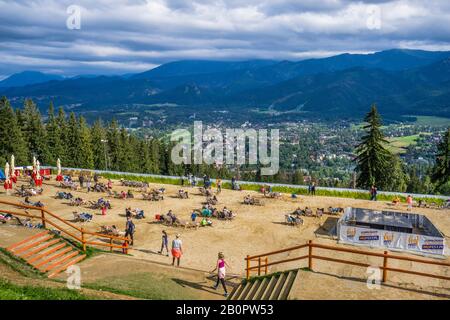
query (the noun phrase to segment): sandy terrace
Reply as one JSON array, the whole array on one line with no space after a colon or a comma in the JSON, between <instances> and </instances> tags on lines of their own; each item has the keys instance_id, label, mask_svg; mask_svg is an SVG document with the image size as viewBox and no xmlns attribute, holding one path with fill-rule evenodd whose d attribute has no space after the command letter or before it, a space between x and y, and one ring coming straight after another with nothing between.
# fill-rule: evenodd
<instances>
[{"instance_id":1,"label":"sandy terrace","mask_svg":"<svg viewBox=\"0 0 450 320\"><path fill-rule=\"evenodd\" d=\"M161 230L168 230L170 241L177 232L181 234L185 253L182 260L184 266L201 270L211 270L219 251L225 252L228 262L232 267L231 273L243 275L245 266L244 257L305 243L309 240L330 245L337 245L335 240L315 236L315 234L330 216L325 215L321 218L304 217L305 224L297 228L284 224L284 215L291 212L298 207L320 208L349 206L362 208L406 211L405 205L394 208L384 201L374 202L363 200L327 197L300 197L294 200L284 194L282 199L265 199L262 195L255 192L223 190L218 197L219 203L216 207L221 210L225 206L237 213L237 217L232 221L220 221L213 219L213 226L200 228L196 230L163 226L154 222L155 214L167 213L170 208L180 218L188 222L193 209L200 209L205 198L199 193L197 188L187 188L190 198L181 200L175 197L180 186L164 185L166 192L164 200L155 202L142 200L142 196L134 189L135 199L124 200L109 198L113 208L104 216L100 215L100 210L92 210L70 206L67 200L58 200L53 197L57 191L62 191L55 181L45 181L43 196L32 197L33 201L42 201L49 210L70 221L73 219L72 211L94 213L93 222L77 224L98 232L101 226L115 224L122 230L125 225L125 207L138 208L145 210L146 219L134 220L136 225L135 244L131 254L139 258L164 263L172 262L170 258L156 254L160 247ZM390 273L389 280L405 287L412 286L432 292L442 292L450 295L450 285L447 281L395 273ZM321 261L314 261L314 270L340 276L353 278L367 278L366 272L363 268ZM450 235L450 210L420 209L420 213L426 215L446 235ZM391 261L391 266L450 275L449 268L420 265L412 266L410 262ZM380 265L382 259L359 256L336 252L325 252L326 256ZM71 191L75 197L80 197L86 200L96 200L107 195L103 193L80 191ZM249 194L262 199L264 206L247 206L242 204L243 196ZM271 267L269 271L274 271L306 266L306 260L285 265ZM8 196L2 191L0 199L18 202L21 198ZM114 181L114 190L120 192L129 188L120 186L119 181ZM286 253L276 256L276 260L287 258ZM304 251L292 254L289 258L307 253ZM150 188L158 188L163 185L150 184ZM417 208L413 212L419 213ZM450 262L448 256L445 261ZM372 249L357 247L366 250Z\"/></svg>"}]
</instances>

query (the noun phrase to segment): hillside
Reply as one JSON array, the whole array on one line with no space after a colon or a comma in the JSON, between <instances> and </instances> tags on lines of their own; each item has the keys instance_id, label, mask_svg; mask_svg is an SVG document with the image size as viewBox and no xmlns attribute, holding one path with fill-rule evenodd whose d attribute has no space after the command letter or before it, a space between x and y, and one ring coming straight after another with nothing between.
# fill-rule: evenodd
<instances>
[{"instance_id":1,"label":"hillside","mask_svg":"<svg viewBox=\"0 0 450 320\"><path fill-rule=\"evenodd\" d=\"M302 117L361 117L371 103L377 103L381 112L388 117L398 117L404 115L422 115L450 117L450 52L432 52L413 50L389 50L367 55L355 54L345 54L322 59L312 59L295 62L287 61L254 60L238 62L222 61L180 61L168 63L143 73L124 76L106 76L76 77L59 81L51 81L10 88L0 88L0 94L8 97L14 105L20 106L25 98L34 98L42 110L46 109L51 100L57 105L75 107L73 111L106 110L110 112L132 105L170 104L199 109L206 107L210 110L236 110L240 112L254 108L282 111L299 111Z\"/></svg>"}]
</instances>

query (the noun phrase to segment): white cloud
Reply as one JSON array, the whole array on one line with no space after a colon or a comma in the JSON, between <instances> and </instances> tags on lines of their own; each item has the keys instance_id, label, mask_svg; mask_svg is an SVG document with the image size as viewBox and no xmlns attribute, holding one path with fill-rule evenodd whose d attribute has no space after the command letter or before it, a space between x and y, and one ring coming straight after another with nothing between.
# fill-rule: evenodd
<instances>
[{"instance_id":1,"label":"white cloud","mask_svg":"<svg viewBox=\"0 0 450 320\"><path fill-rule=\"evenodd\" d=\"M0 0L0 58L4 58L0 66L0 75L19 71L26 67L45 71L58 69L70 73L116 73L142 71L150 67L170 60L189 59L247 59L258 58L281 59L300 59L326 56L344 52L371 52L395 47L448 48L450 41L450 3L446 0L431 0L426 2L417 0L325 0L321 1L309 0L190 0L133 0L97 1L79 0L75 3L82 7L81 30L70 30L66 29L67 7L74 4L73 0L34 0L10 1ZM374 5L381 9L381 29L372 30L367 28L368 8Z\"/></svg>"}]
</instances>

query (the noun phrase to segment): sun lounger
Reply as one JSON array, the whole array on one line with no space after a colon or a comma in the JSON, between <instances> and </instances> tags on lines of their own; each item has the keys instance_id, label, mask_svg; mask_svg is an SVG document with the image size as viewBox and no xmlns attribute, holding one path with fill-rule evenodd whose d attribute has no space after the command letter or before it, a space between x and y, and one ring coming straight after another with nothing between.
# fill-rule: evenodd
<instances>
[{"instance_id":1,"label":"sun lounger","mask_svg":"<svg viewBox=\"0 0 450 320\"><path fill-rule=\"evenodd\" d=\"M289 225L297 226L299 225L303 225L303 219L299 218L301 217L297 217L290 215L285 215L285 223Z\"/></svg>"}]
</instances>

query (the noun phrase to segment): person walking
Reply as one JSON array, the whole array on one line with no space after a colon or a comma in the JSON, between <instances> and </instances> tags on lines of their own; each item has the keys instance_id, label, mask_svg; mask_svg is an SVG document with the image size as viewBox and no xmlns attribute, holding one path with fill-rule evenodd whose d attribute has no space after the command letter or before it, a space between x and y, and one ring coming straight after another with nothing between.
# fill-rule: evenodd
<instances>
[{"instance_id":1,"label":"person walking","mask_svg":"<svg viewBox=\"0 0 450 320\"><path fill-rule=\"evenodd\" d=\"M86 182L87 186L87 193L89 193L91 188L91 177L88 177L87 180L87 184Z\"/></svg>"},{"instance_id":2,"label":"person walking","mask_svg":"<svg viewBox=\"0 0 450 320\"><path fill-rule=\"evenodd\" d=\"M377 201L377 187L376 189L375 185L372 185L370 192L371 196L371 201Z\"/></svg>"},{"instance_id":3,"label":"person walking","mask_svg":"<svg viewBox=\"0 0 450 320\"><path fill-rule=\"evenodd\" d=\"M222 184L222 180L219 178L216 183L217 183L217 193L220 193L221 191Z\"/></svg>"},{"instance_id":4,"label":"person walking","mask_svg":"<svg viewBox=\"0 0 450 320\"><path fill-rule=\"evenodd\" d=\"M162 237L161 250L157 253L162 254L163 254L164 248L166 251L166 256L169 256L168 241L168 236L166 231L164 229L162 232Z\"/></svg>"},{"instance_id":5,"label":"person walking","mask_svg":"<svg viewBox=\"0 0 450 320\"><path fill-rule=\"evenodd\" d=\"M229 267L230 268L228 264L226 263L224 259L225 257L223 253L219 251L218 255L218 259L215 268L210 272L213 273L217 270L218 272L217 277L217 281L215 285L212 287L216 290L218 287L220 282L222 284L224 291L224 296L227 298L228 294L225 281L226 271L225 267Z\"/></svg>"},{"instance_id":6,"label":"person walking","mask_svg":"<svg viewBox=\"0 0 450 320\"><path fill-rule=\"evenodd\" d=\"M176 265L175 264L175 258L177 261L177 266L181 265L180 264L180 260L183 253L182 244L182 242L180 238L180 234L177 234L175 239L172 242L172 249L171 251L173 258L172 266Z\"/></svg>"},{"instance_id":7,"label":"person walking","mask_svg":"<svg viewBox=\"0 0 450 320\"><path fill-rule=\"evenodd\" d=\"M79 179L80 187L83 188L84 178L84 176L80 174Z\"/></svg>"},{"instance_id":8,"label":"person walking","mask_svg":"<svg viewBox=\"0 0 450 320\"><path fill-rule=\"evenodd\" d=\"M316 186L314 181L311 186L311 195L314 196L315 196Z\"/></svg>"},{"instance_id":9,"label":"person walking","mask_svg":"<svg viewBox=\"0 0 450 320\"><path fill-rule=\"evenodd\" d=\"M407 206L407 210L410 211L412 210L413 203L413 199L411 195L408 195L407 200L406 198Z\"/></svg>"},{"instance_id":10,"label":"person walking","mask_svg":"<svg viewBox=\"0 0 450 320\"><path fill-rule=\"evenodd\" d=\"M126 227L125 234L125 238L128 237L130 237L131 241L130 245L133 245L134 241L135 226L133 222L131 217L127 217Z\"/></svg>"}]
</instances>

